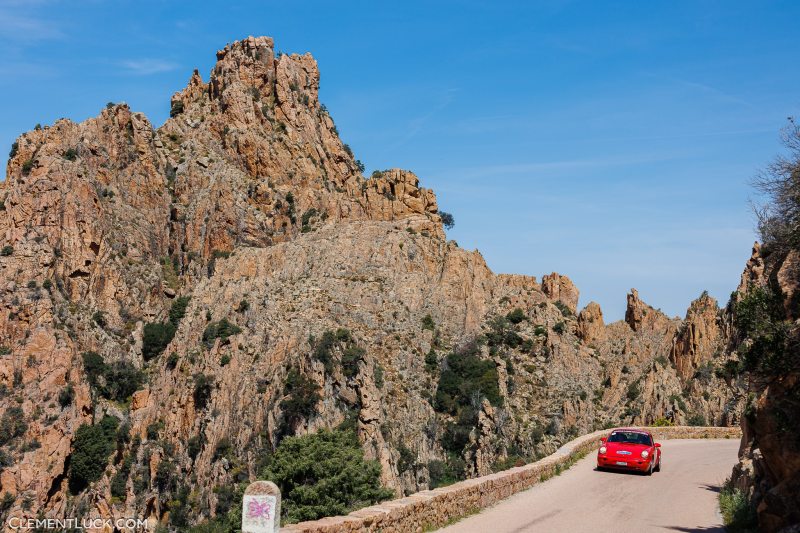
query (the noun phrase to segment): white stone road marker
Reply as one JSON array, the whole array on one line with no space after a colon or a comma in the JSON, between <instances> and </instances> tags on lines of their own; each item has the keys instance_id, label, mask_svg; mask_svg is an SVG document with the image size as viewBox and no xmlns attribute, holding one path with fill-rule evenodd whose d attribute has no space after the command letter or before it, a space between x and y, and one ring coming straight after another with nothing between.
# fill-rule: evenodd
<instances>
[{"instance_id":1,"label":"white stone road marker","mask_svg":"<svg viewBox=\"0 0 800 533\"><path fill-rule=\"evenodd\" d=\"M246 488L243 499L242 518L242 533L278 533L280 528L280 508L281 498L280 489L271 481L256 481Z\"/></svg>"}]
</instances>

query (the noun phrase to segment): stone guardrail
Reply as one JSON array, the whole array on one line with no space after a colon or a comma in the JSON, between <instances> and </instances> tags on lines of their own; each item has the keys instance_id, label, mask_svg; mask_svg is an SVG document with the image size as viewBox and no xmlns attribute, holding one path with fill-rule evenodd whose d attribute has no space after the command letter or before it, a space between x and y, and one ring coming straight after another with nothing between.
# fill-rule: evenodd
<instances>
[{"instance_id":1,"label":"stone guardrail","mask_svg":"<svg viewBox=\"0 0 800 533\"><path fill-rule=\"evenodd\" d=\"M355 532L416 533L432 530L479 511L553 476L599 446L599 438L608 434L611 430L601 430L577 438L565 444L551 455L533 463L477 478L469 479L444 487L424 491L399 499L388 501L355 511L345 516L328 517L318 520L291 524L281 528L282 532L301 533L346 533ZM739 427L702 427L672 426L647 428L657 440L697 438L738 438L742 435Z\"/></svg>"}]
</instances>

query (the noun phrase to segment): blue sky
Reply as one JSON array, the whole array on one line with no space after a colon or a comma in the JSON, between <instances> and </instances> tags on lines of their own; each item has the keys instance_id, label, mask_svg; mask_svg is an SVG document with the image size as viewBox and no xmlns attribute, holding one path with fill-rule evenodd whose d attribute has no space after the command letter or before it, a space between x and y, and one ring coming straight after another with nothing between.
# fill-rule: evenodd
<instances>
[{"instance_id":1,"label":"blue sky","mask_svg":"<svg viewBox=\"0 0 800 533\"><path fill-rule=\"evenodd\" d=\"M314 53L322 71L321 98L331 112L342 135L369 170L400 166L417 172L424 185L436 189L441 208L454 214L457 225L449 234L465 248L480 250L494 271L540 275L554 270L571 276L581 290L581 304L597 300L610 320L623 317L626 291L636 286L644 300L672 315L683 315L690 300L706 289L724 303L736 285L754 238L749 181L781 148L778 136L787 116L800 114L800 76L796 47L800 2L691 1L683 2L423 2L240 2L230 8L219 2L0 0L0 146L9 147L19 133L65 116L77 121L95 115L107 101L125 101L160 125L168 115L170 94L184 86L195 67L207 78L218 48L247 35L273 35L279 51Z\"/></svg>"}]
</instances>

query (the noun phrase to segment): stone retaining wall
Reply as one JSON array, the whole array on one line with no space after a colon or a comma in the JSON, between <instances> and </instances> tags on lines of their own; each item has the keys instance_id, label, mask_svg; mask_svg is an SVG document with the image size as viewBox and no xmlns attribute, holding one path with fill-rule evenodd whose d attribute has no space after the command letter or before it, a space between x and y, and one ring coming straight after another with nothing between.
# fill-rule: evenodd
<instances>
[{"instance_id":1,"label":"stone retaining wall","mask_svg":"<svg viewBox=\"0 0 800 533\"><path fill-rule=\"evenodd\" d=\"M536 462L489 475L462 481L449 486L420 492L404 498L393 500L358 510L345 516L329 517L314 521L303 522L282 527L282 531L296 533L334 533L353 532L418 533L436 528L492 505L499 501L549 478L579 458L598 447L600 437L607 435L610 430L602 430L576 438L563 446L553 454ZM738 438L742 435L739 427L677 427L647 428L657 440L696 438Z\"/></svg>"}]
</instances>

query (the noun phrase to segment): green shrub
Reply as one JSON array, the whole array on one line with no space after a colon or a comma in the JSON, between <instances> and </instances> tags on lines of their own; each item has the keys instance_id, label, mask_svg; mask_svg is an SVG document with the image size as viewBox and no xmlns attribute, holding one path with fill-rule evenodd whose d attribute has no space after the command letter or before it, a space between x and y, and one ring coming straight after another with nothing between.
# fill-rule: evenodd
<instances>
[{"instance_id":1,"label":"green shrub","mask_svg":"<svg viewBox=\"0 0 800 533\"><path fill-rule=\"evenodd\" d=\"M104 313L100 310L96 310L92 316L92 320L95 324L101 328L105 328L107 322Z\"/></svg>"},{"instance_id":2,"label":"green shrub","mask_svg":"<svg viewBox=\"0 0 800 533\"><path fill-rule=\"evenodd\" d=\"M148 323L144 325L142 354L145 361L151 360L161 354L173 339L176 332L176 328L174 324L170 322Z\"/></svg>"},{"instance_id":3,"label":"green shrub","mask_svg":"<svg viewBox=\"0 0 800 533\"><path fill-rule=\"evenodd\" d=\"M206 406L211 396L214 383L214 379L202 373L194 374L194 381L193 398L196 409L203 410Z\"/></svg>"},{"instance_id":4,"label":"green shrub","mask_svg":"<svg viewBox=\"0 0 800 533\"><path fill-rule=\"evenodd\" d=\"M74 386L70 383L59 392L58 401L62 409L72 404L74 397Z\"/></svg>"},{"instance_id":5,"label":"green shrub","mask_svg":"<svg viewBox=\"0 0 800 533\"><path fill-rule=\"evenodd\" d=\"M448 355L446 359L446 369L441 373L435 397L434 405L437 411L457 414L462 408L471 404L473 397L486 398L495 406L500 406L503 402L499 392L498 374L495 363L490 360L484 360L479 357L480 350L476 343L472 342Z\"/></svg>"},{"instance_id":6,"label":"green shrub","mask_svg":"<svg viewBox=\"0 0 800 533\"><path fill-rule=\"evenodd\" d=\"M97 425L82 424L76 431L72 449L69 472L69 487L72 494L77 494L85 488L92 482L100 479L107 465L109 456L115 450L115 436L119 421L116 417L106 415Z\"/></svg>"},{"instance_id":7,"label":"green shrub","mask_svg":"<svg viewBox=\"0 0 800 533\"><path fill-rule=\"evenodd\" d=\"M222 437L218 442L214 450L214 453L212 461L216 461L224 457L226 457L231 453L232 449L232 445L230 441L227 437Z\"/></svg>"},{"instance_id":8,"label":"green shrub","mask_svg":"<svg viewBox=\"0 0 800 533\"><path fill-rule=\"evenodd\" d=\"M363 360L365 353L364 349L351 343L343 352L341 357L342 363L342 370L344 375L349 378L354 378L358 373L358 363Z\"/></svg>"},{"instance_id":9,"label":"green shrub","mask_svg":"<svg viewBox=\"0 0 800 533\"><path fill-rule=\"evenodd\" d=\"M184 103L181 101L176 101L172 103L170 111L170 117L174 117L184 112Z\"/></svg>"},{"instance_id":10,"label":"green shrub","mask_svg":"<svg viewBox=\"0 0 800 533\"><path fill-rule=\"evenodd\" d=\"M148 440L154 441L158 440L160 432L164 429L165 425L163 421L159 420L149 423L146 429L146 435Z\"/></svg>"},{"instance_id":11,"label":"green shrub","mask_svg":"<svg viewBox=\"0 0 800 533\"><path fill-rule=\"evenodd\" d=\"M558 334L563 334L566 330L566 325L564 321L560 321L553 326L553 331Z\"/></svg>"},{"instance_id":12,"label":"green shrub","mask_svg":"<svg viewBox=\"0 0 800 533\"><path fill-rule=\"evenodd\" d=\"M410 470L414 468L416 464L416 455L406 446L402 442L398 446L399 457L398 462L398 472L401 474Z\"/></svg>"},{"instance_id":13,"label":"green shrub","mask_svg":"<svg viewBox=\"0 0 800 533\"><path fill-rule=\"evenodd\" d=\"M448 230L454 228L455 222L453 215L447 212L441 211L439 213L443 226Z\"/></svg>"},{"instance_id":14,"label":"green shrub","mask_svg":"<svg viewBox=\"0 0 800 533\"><path fill-rule=\"evenodd\" d=\"M531 441L534 445L539 444L543 440L545 433L543 428L538 424L536 424L531 431Z\"/></svg>"},{"instance_id":15,"label":"green shrub","mask_svg":"<svg viewBox=\"0 0 800 533\"><path fill-rule=\"evenodd\" d=\"M103 375L105 370L105 363L103 357L98 353L93 351L83 352L82 356L84 368L90 386L95 387L95 388L100 386L100 379Z\"/></svg>"},{"instance_id":16,"label":"green shrub","mask_svg":"<svg viewBox=\"0 0 800 533\"><path fill-rule=\"evenodd\" d=\"M358 363L364 360L365 350L357 345L355 340L349 330L340 327L336 332L330 331L325 331L320 339L314 344L314 348L312 352L312 357L322 363L325 368L325 372L330 375L334 373L336 362L335 356L337 352L341 353L340 359L342 371L345 376L349 378L355 377L358 372Z\"/></svg>"},{"instance_id":17,"label":"green shrub","mask_svg":"<svg viewBox=\"0 0 800 533\"><path fill-rule=\"evenodd\" d=\"M739 532L756 531L758 523L755 504L748 499L747 495L738 489L733 488L729 480L724 483L719 495L719 505L724 523L728 531Z\"/></svg>"},{"instance_id":18,"label":"green shrub","mask_svg":"<svg viewBox=\"0 0 800 533\"><path fill-rule=\"evenodd\" d=\"M432 346L429 351L425 357L425 367L427 371L433 373L438 369L438 356Z\"/></svg>"},{"instance_id":19,"label":"green shrub","mask_svg":"<svg viewBox=\"0 0 800 533\"><path fill-rule=\"evenodd\" d=\"M304 227L309 226L310 222L312 218L318 215L317 209L312 207L304 212L301 218L301 225Z\"/></svg>"},{"instance_id":20,"label":"green shrub","mask_svg":"<svg viewBox=\"0 0 800 533\"><path fill-rule=\"evenodd\" d=\"M707 422L705 416L699 413L695 413L690 415L687 421L689 426L706 426Z\"/></svg>"},{"instance_id":21,"label":"green shrub","mask_svg":"<svg viewBox=\"0 0 800 533\"><path fill-rule=\"evenodd\" d=\"M573 314L571 310L566 304L559 300L554 303L554 304L559 310L564 318L569 318L573 316Z\"/></svg>"},{"instance_id":22,"label":"green shrub","mask_svg":"<svg viewBox=\"0 0 800 533\"><path fill-rule=\"evenodd\" d=\"M421 322L422 322L422 329L433 331L435 328L435 324L434 320L430 314L426 314L423 318Z\"/></svg>"},{"instance_id":23,"label":"green shrub","mask_svg":"<svg viewBox=\"0 0 800 533\"><path fill-rule=\"evenodd\" d=\"M29 159L22 163L23 164L21 168L23 175L28 175L31 171L33 169L34 163L33 159Z\"/></svg>"},{"instance_id":24,"label":"green shrub","mask_svg":"<svg viewBox=\"0 0 800 533\"><path fill-rule=\"evenodd\" d=\"M78 155L77 150L73 148L68 148L62 155L63 158L70 161L74 161L77 159Z\"/></svg>"},{"instance_id":25,"label":"green shrub","mask_svg":"<svg viewBox=\"0 0 800 533\"><path fill-rule=\"evenodd\" d=\"M125 457L111 481L110 487L112 496L119 498L124 500L127 495L127 483L139 445L137 439L129 452ZM118 444L120 434L118 431Z\"/></svg>"},{"instance_id":26,"label":"green shrub","mask_svg":"<svg viewBox=\"0 0 800 533\"><path fill-rule=\"evenodd\" d=\"M561 420L557 417L553 417L549 422L544 432L548 435L553 436L557 435L561 427Z\"/></svg>"},{"instance_id":27,"label":"green shrub","mask_svg":"<svg viewBox=\"0 0 800 533\"><path fill-rule=\"evenodd\" d=\"M110 364L106 364L103 357L96 352L83 352L84 369L90 386L102 397L116 401L124 401L140 388L145 380L144 374L131 363L127 361L117 361Z\"/></svg>"},{"instance_id":28,"label":"green shrub","mask_svg":"<svg viewBox=\"0 0 800 533\"><path fill-rule=\"evenodd\" d=\"M523 343L523 338L514 330L512 322L506 316L496 316L488 322L489 330L486 334L487 344L493 349L492 353L502 346L506 346L511 348L515 348L519 346Z\"/></svg>"},{"instance_id":29,"label":"green shrub","mask_svg":"<svg viewBox=\"0 0 800 533\"><path fill-rule=\"evenodd\" d=\"M640 383L637 381L630 384L627 389L626 396L629 401L634 401L640 397L641 393L641 388Z\"/></svg>"},{"instance_id":30,"label":"green shrub","mask_svg":"<svg viewBox=\"0 0 800 533\"><path fill-rule=\"evenodd\" d=\"M374 367L373 373L373 377L375 384L378 389L382 389L384 385L384 370L382 366L377 362Z\"/></svg>"},{"instance_id":31,"label":"green shrub","mask_svg":"<svg viewBox=\"0 0 800 533\"><path fill-rule=\"evenodd\" d=\"M9 245L5 245L0 251L0 255L3 256L9 256L13 254L14 250L13 246Z\"/></svg>"},{"instance_id":32,"label":"green shrub","mask_svg":"<svg viewBox=\"0 0 800 533\"><path fill-rule=\"evenodd\" d=\"M221 485L223 486L216 487L214 491L217 496L217 501L215 509L215 513L219 515L226 515L234 506L237 499L237 496L235 488L227 485Z\"/></svg>"},{"instance_id":33,"label":"green shrub","mask_svg":"<svg viewBox=\"0 0 800 533\"><path fill-rule=\"evenodd\" d=\"M193 461L202 449L204 442L202 434L190 437L187 442L187 454Z\"/></svg>"},{"instance_id":34,"label":"green shrub","mask_svg":"<svg viewBox=\"0 0 800 533\"><path fill-rule=\"evenodd\" d=\"M225 366L229 364L231 359L230 355L226 353L221 356L220 361L220 366L224 367Z\"/></svg>"},{"instance_id":35,"label":"green shrub","mask_svg":"<svg viewBox=\"0 0 800 533\"><path fill-rule=\"evenodd\" d=\"M15 495L14 497L10 492L5 492L0 500L0 515L2 515L10 510L16 501Z\"/></svg>"},{"instance_id":36,"label":"green shrub","mask_svg":"<svg viewBox=\"0 0 800 533\"><path fill-rule=\"evenodd\" d=\"M710 361L702 365L697 368L693 375L693 379L699 380L707 383L711 378L714 372L713 373L714 366Z\"/></svg>"},{"instance_id":37,"label":"green shrub","mask_svg":"<svg viewBox=\"0 0 800 533\"><path fill-rule=\"evenodd\" d=\"M392 497L395 493L380 486L380 465L375 461L366 461L356 434L350 431L323 431L317 434L286 438L279 445L270 459L262 477L273 481L280 487L282 496L282 517L285 524L306 520L314 520L327 516L343 515L362 507L370 505Z\"/></svg>"},{"instance_id":38,"label":"green shrub","mask_svg":"<svg viewBox=\"0 0 800 533\"><path fill-rule=\"evenodd\" d=\"M508 313L505 317L513 324L518 324L527 319L527 316L521 308L516 308Z\"/></svg>"},{"instance_id":39,"label":"green shrub","mask_svg":"<svg viewBox=\"0 0 800 533\"><path fill-rule=\"evenodd\" d=\"M237 308L236 307L236 312L241 313L243 313L247 311L250 307L250 305L248 301L243 299L244 300L241 300Z\"/></svg>"},{"instance_id":40,"label":"green shrub","mask_svg":"<svg viewBox=\"0 0 800 533\"><path fill-rule=\"evenodd\" d=\"M299 372L297 368L291 368L288 373L284 388L284 398L280 403L280 408L282 412L282 420L279 432L282 436L291 434L298 423L311 418L317 411L317 404L321 401L320 388L315 382Z\"/></svg>"},{"instance_id":41,"label":"green shrub","mask_svg":"<svg viewBox=\"0 0 800 533\"><path fill-rule=\"evenodd\" d=\"M2 473L3 469L13 464L13 458L4 450L0 449L0 473Z\"/></svg>"},{"instance_id":42,"label":"green shrub","mask_svg":"<svg viewBox=\"0 0 800 533\"><path fill-rule=\"evenodd\" d=\"M333 331L325 331L320 339L316 344L312 353L313 358L323 363L326 371L329 374L333 372L333 352L336 342L336 337Z\"/></svg>"},{"instance_id":43,"label":"green shrub","mask_svg":"<svg viewBox=\"0 0 800 533\"><path fill-rule=\"evenodd\" d=\"M223 344L227 343L230 336L241 333L242 329L228 321L225 317L219 321L210 323L203 332L202 340L206 347L210 349L213 345L216 339L220 339Z\"/></svg>"},{"instance_id":44,"label":"green shrub","mask_svg":"<svg viewBox=\"0 0 800 533\"><path fill-rule=\"evenodd\" d=\"M520 345L519 347L521 351L526 352L524 353L529 353L533 352L534 347L534 343L532 339L524 339Z\"/></svg>"},{"instance_id":45,"label":"green shrub","mask_svg":"<svg viewBox=\"0 0 800 533\"><path fill-rule=\"evenodd\" d=\"M8 408L0 419L0 446L4 446L10 442L24 435L28 428L25 418L24 411L18 406Z\"/></svg>"},{"instance_id":46,"label":"green shrub","mask_svg":"<svg viewBox=\"0 0 800 533\"><path fill-rule=\"evenodd\" d=\"M180 322L184 317L190 300L190 296L180 296L174 300L174 301L171 305L169 312L169 320L176 328Z\"/></svg>"},{"instance_id":47,"label":"green shrub","mask_svg":"<svg viewBox=\"0 0 800 533\"><path fill-rule=\"evenodd\" d=\"M739 351L742 358L741 369L755 373L761 377L779 376L798 369L799 359L794 356L794 350L789 346L791 323L786 320L781 296L769 287L750 287L746 295L734 307L734 324L742 336L748 338L751 342L740 344Z\"/></svg>"},{"instance_id":48,"label":"green shrub","mask_svg":"<svg viewBox=\"0 0 800 533\"><path fill-rule=\"evenodd\" d=\"M17 154L19 149L19 145L16 141L11 145L11 149L9 153L9 159L13 159Z\"/></svg>"},{"instance_id":49,"label":"green shrub","mask_svg":"<svg viewBox=\"0 0 800 533\"><path fill-rule=\"evenodd\" d=\"M464 460L457 456L450 455L446 461L434 460L428 462L428 468L430 480L430 489L434 489L440 487L447 486L464 479L464 471L466 467Z\"/></svg>"},{"instance_id":50,"label":"green shrub","mask_svg":"<svg viewBox=\"0 0 800 533\"><path fill-rule=\"evenodd\" d=\"M214 491L218 494L217 515L213 519L202 522L194 526L188 528L182 527L178 527L177 531L187 531L190 533L236 533L240 531L242 518L241 519L242 507L241 502L243 495L243 487L236 487L223 489L223 494L221 499L219 495L220 488L218 486ZM221 515L220 511L226 507L230 508L227 512ZM172 514L170 519L172 522Z\"/></svg>"}]
</instances>

